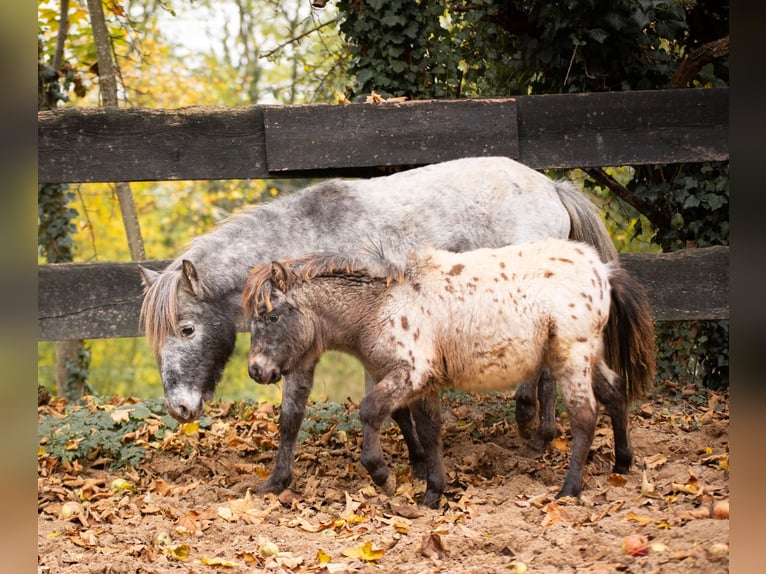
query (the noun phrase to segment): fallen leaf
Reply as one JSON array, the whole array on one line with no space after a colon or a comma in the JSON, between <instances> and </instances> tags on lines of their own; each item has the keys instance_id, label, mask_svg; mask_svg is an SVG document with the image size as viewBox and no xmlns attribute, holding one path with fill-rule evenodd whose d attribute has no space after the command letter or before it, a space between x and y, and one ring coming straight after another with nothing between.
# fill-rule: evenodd
<instances>
[{"instance_id":1,"label":"fallen leaf","mask_svg":"<svg viewBox=\"0 0 766 574\"><path fill-rule=\"evenodd\" d=\"M420 554L430 559L440 559L444 556L445 552L444 546L441 538L438 533L431 533L423 536L419 550Z\"/></svg>"},{"instance_id":2,"label":"fallen leaf","mask_svg":"<svg viewBox=\"0 0 766 574\"><path fill-rule=\"evenodd\" d=\"M214 557L210 558L203 556L200 560L201 563L210 566L219 566L229 568L234 568L239 566L238 563L220 558Z\"/></svg>"},{"instance_id":3,"label":"fallen leaf","mask_svg":"<svg viewBox=\"0 0 766 574\"><path fill-rule=\"evenodd\" d=\"M647 516L642 516L638 515L632 511L628 511L625 516L625 520L637 522L639 525L644 526L648 524L652 523L656 520Z\"/></svg>"},{"instance_id":4,"label":"fallen leaf","mask_svg":"<svg viewBox=\"0 0 766 574\"><path fill-rule=\"evenodd\" d=\"M623 487L627 482L627 478L621 474L615 473L611 473L609 477L607 478L607 482L611 485L617 487Z\"/></svg>"},{"instance_id":5,"label":"fallen leaf","mask_svg":"<svg viewBox=\"0 0 766 574\"><path fill-rule=\"evenodd\" d=\"M372 562L383 557L384 551L373 548L372 542L366 541L363 545L352 549L343 550L342 554L348 557L357 559L368 562Z\"/></svg>"},{"instance_id":6,"label":"fallen leaf","mask_svg":"<svg viewBox=\"0 0 766 574\"><path fill-rule=\"evenodd\" d=\"M129 422L130 418L130 411L127 409L120 409L118 410L114 410L109 413L111 418L115 423L120 424L125 422Z\"/></svg>"},{"instance_id":7,"label":"fallen leaf","mask_svg":"<svg viewBox=\"0 0 766 574\"><path fill-rule=\"evenodd\" d=\"M185 544L178 544L174 545L171 545L163 548L163 554L169 558L169 559L181 562L185 562L188 560L190 549L189 545Z\"/></svg>"},{"instance_id":8,"label":"fallen leaf","mask_svg":"<svg viewBox=\"0 0 766 574\"><path fill-rule=\"evenodd\" d=\"M392 513L405 518L412 519L420 517L424 515L423 511L415 505L409 504L398 504L392 502L389 506Z\"/></svg>"},{"instance_id":9,"label":"fallen leaf","mask_svg":"<svg viewBox=\"0 0 766 574\"><path fill-rule=\"evenodd\" d=\"M330 562L331 558L329 554L325 551L325 550L321 549L317 552L316 559L320 564L326 564Z\"/></svg>"},{"instance_id":10,"label":"fallen leaf","mask_svg":"<svg viewBox=\"0 0 766 574\"><path fill-rule=\"evenodd\" d=\"M544 528L562 520L571 521L571 519L567 511L562 506L555 502L550 502L543 507L545 514L542 524Z\"/></svg>"},{"instance_id":11,"label":"fallen leaf","mask_svg":"<svg viewBox=\"0 0 766 574\"><path fill-rule=\"evenodd\" d=\"M566 438L562 436L555 438L551 441L551 445L556 449L562 452L566 452L568 449L568 442Z\"/></svg>"},{"instance_id":12,"label":"fallen leaf","mask_svg":"<svg viewBox=\"0 0 766 574\"><path fill-rule=\"evenodd\" d=\"M667 457L661 454L657 454L644 458L644 464L646 469L650 470L654 470L664 465L667 461Z\"/></svg>"}]
</instances>

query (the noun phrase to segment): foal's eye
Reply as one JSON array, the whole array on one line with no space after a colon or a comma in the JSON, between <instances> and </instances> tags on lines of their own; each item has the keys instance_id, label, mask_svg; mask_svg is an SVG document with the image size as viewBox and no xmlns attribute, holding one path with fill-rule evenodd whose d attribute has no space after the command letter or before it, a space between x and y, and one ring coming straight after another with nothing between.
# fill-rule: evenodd
<instances>
[{"instance_id":1,"label":"foal's eye","mask_svg":"<svg viewBox=\"0 0 766 574\"><path fill-rule=\"evenodd\" d=\"M281 317L277 314L272 314L274 313L270 314L267 314L265 318L267 323L277 323Z\"/></svg>"},{"instance_id":2,"label":"foal's eye","mask_svg":"<svg viewBox=\"0 0 766 574\"><path fill-rule=\"evenodd\" d=\"M183 326L180 331L182 337L188 338L189 337L194 334L195 328L194 330L194 326L188 325L187 326Z\"/></svg>"}]
</instances>

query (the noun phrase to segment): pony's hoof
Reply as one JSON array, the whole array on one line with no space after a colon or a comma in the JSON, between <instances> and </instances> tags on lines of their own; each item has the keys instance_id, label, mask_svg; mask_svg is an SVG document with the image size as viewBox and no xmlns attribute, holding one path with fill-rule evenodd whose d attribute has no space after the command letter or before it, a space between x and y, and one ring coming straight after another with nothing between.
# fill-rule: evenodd
<instances>
[{"instance_id":1,"label":"pony's hoof","mask_svg":"<svg viewBox=\"0 0 766 574\"><path fill-rule=\"evenodd\" d=\"M263 485L257 489L257 492L262 495L269 494L278 494L288 488L291 481L291 478L287 480L272 480L272 477L269 477Z\"/></svg>"},{"instance_id":2,"label":"pony's hoof","mask_svg":"<svg viewBox=\"0 0 766 574\"><path fill-rule=\"evenodd\" d=\"M428 476L428 469L427 465L425 461L418 461L412 463L412 474L413 478L422 480L426 480Z\"/></svg>"},{"instance_id":3,"label":"pony's hoof","mask_svg":"<svg viewBox=\"0 0 766 574\"><path fill-rule=\"evenodd\" d=\"M396 493L397 483L395 474L392 472L390 472L385 482L381 486L380 484L380 489L388 496L392 496Z\"/></svg>"},{"instance_id":4,"label":"pony's hoof","mask_svg":"<svg viewBox=\"0 0 766 574\"><path fill-rule=\"evenodd\" d=\"M524 446L519 452L520 456L527 458L535 458L542 454L545 450L545 444L539 437L535 435L526 442Z\"/></svg>"},{"instance_id":5,"label":"pony's hoof","mask_svg":"<svg viewBox=\"0 0 766 574\"><path fill-rule=\"evenodd\" d=\"M437 509L441 500L441 493L436 492L429 490L427 490L424 495L423 501L423 505L429 508L433 509Z\"/></svg>"}]
</instances>

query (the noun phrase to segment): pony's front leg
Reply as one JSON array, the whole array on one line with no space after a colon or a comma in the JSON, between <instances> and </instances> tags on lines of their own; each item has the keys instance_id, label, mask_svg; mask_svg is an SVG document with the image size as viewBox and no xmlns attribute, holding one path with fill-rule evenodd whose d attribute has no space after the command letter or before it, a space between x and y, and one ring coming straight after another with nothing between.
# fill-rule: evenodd
<instances>
[{"instance_id":1,"label":"pony's front leg","mask_svg":"<svg viewBox=\"0 0 766 574\"><path fill-rule=\"evenodd\" d=\"M391 414L398 401L396 395L406 395L405 378L395 372L390 373L365 396L360 405L359 413L363 430L363 441L361 457L362 464L366 468L375 484L381 487L390 496L395 492L396 484L396 478L385 463L380 442L380 429L387 416Z\"/></svg>"},{"instance_id":2,"label":"pony's front leg","mask_svg":"<svg viewBox=\"0 0 766 574\"><path fill-rule=\"evenodd\" d=\"M297 437L304 417L307 402L313 383L313 375L314 371L313 367L307 370L294 372L284 377L283 394L279 423L279 444L275 464L269 477L259 490L262 493L278 493L289 487L292 480L292 468L294 460Z\"/></svg>"},{"instance_id":3,"label":"pony's front leg","mask_svg":"<svg viewBox=\"0 0 766 574\"><path fill-rule=\"evenodd\" d=\"M425 461L427 470L426 489L423 500L423 504L431 508L438 507L442 494L446 487L446 474L443 462L441 429L442 425L440 404L438 392L431 392L415 401L410 405L422 447L425 454Z\"/></svg>"},{"instance_id":4,"label":"pony's front leg","mask_svg":"<svg viewBox=\"0 0 766 574\"><path fill-rule=\"evenodd\" d=\"M417 434L417 429L413 421L409 407L405 406L392 411L391 417L398 425L408 449L409 458L413 476L425 480L427 475L427 471L424 452ZM365 370L365 384L366 394L370 392L374 387L376 383L375 379Z\"/></svg>"}]
</instances>

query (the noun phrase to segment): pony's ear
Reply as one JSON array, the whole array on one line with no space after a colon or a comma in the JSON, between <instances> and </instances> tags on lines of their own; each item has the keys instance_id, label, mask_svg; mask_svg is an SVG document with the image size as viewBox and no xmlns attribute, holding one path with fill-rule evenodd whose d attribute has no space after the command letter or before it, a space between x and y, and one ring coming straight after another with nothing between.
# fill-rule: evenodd
<instances>
[{"instance_id":1,"label":"pony's ear","mask_svg":"<svg viewBox=\"0 0 766 574\"><path fill-rule=\"evenodd\" d=\"M141 276L142 284L145 289L148 289L156 280L160 276L160 272L155 271L140 265L139 264L138 269Z\"/></svg>"},{"instance_id":2,"label":"pony's ear","mask_svg":"<svg viewBox=\"0 0 766 574\"><path fill-rule=\"evenodd\" d=\"M291 288L292 284L290 272L278 261L272 261L271 266L271 277L273 285L280 291L285 292Z\"/></svg>"},{"instance_id":3,"label":"pony's ear","mask_svg":"<svg viewBox=\"0 0 766 574\"><path fill-rule=\"evenodd\" d=\"M189 292L198 297L200 293L200 284L196 268L192 262L184 259L182 262L182 281L184 286Z\"/></svg>"}]
</instances>

